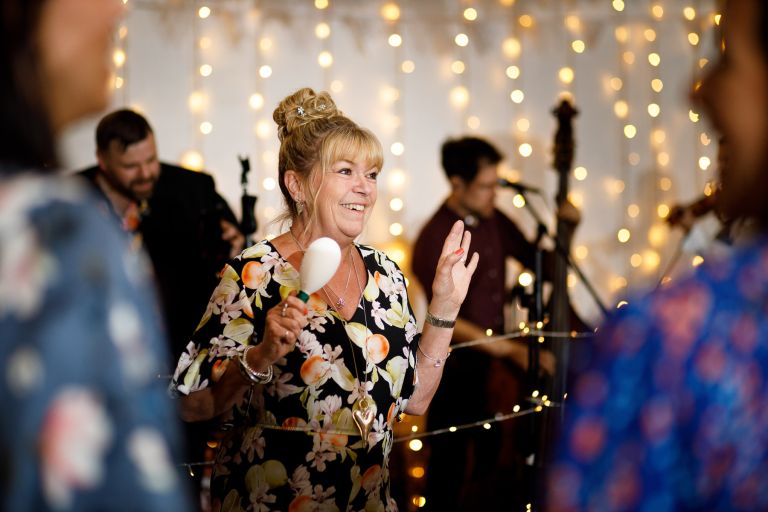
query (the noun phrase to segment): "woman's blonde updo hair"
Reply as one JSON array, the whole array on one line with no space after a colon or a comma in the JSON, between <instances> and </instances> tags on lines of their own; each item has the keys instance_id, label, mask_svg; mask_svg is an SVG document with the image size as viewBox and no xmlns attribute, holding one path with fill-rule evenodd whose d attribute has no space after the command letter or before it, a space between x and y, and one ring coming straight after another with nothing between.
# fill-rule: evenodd
<instances>
[{"instance_id":1,"label":"woman's blonde updo hair","mask_svg":"<svg viewBox=\"0 0 768 512\"><path fill-rule=\"evenodd\" d=\"M383 168L383 152L379 140L368 130L359 126L344 115L327 92L316 92L309 88L303 88L283 99L273 113L273 118L277 125L278 137L281 143L279 153L279 184L289 210L281 216L281 220L294 219L299 213L296 200L292 197L285 183L285 173L289 170L295 171L301 178L306 211L310 219L314 218L314 207L316 198L322 186L322 180L313 179L318 172L322 176L336 161L343 160L365 163L369 167ZM312 188L316 181L320 186Z\"/></svg>"}]
</instances>

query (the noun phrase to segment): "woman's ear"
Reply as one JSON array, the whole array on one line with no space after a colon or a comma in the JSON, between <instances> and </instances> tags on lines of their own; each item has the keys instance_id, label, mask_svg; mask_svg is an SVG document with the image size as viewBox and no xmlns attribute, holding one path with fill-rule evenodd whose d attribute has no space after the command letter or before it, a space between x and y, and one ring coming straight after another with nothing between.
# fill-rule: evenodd
<instances>
[{"instance_id":1,"label":"woman's ear","mask_svg":"<svg viewBox=\"0 0 768 512\"><path fill-rule=\"evenodd\" d=\"M304 201L303 192L303 186L298 174L295 170L287 170L284 176L285 184L291 196L296 203Z\"/></svg>"}]
</instances>

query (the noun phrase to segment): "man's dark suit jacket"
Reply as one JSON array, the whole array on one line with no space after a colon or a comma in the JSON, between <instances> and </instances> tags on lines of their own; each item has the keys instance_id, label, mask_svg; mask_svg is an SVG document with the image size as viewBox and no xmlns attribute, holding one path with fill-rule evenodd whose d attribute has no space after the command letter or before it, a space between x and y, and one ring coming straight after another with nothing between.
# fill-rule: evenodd
<instances>
[{"instance_id":1,"label":"man's dark suit jacket","mask_svg":"<svg viewBox=\"0 0 768 512\"><path fill-rule=\"evenodd\" d=\"M205 310L208 300L218 281L217 274L229 258L230 245L221 239L220 219L224 219L238 227L238 222L224 199L216 192L214 180L209 174L192 171L162 162L160 176L139 227L145 247L152 261L162 302L171 345L172 365L168 370L172 371ZM109 210L114 214L114 210L95 182L97 168L93 167L79 173L90 181L103 197Z\"/></svg>"}]
</instances>

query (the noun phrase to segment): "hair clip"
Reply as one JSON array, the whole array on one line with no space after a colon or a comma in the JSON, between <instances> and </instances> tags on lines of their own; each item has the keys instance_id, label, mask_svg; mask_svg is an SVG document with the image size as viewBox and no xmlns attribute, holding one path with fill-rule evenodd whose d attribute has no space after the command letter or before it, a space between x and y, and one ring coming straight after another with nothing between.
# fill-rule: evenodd
<instances>
[{"instance_id":1,"label":"hair clip","mask_svg":"<svg viewBox=\"0 0 768 512\"><path fill-rule=\"evenodd\" d=\"M323 103L318 105L318 110L324 111L326 108L326 104Z\"/></svg>"},{"instance_id":2,"label":"hair clip","mask_svg":"<svg viewBox=\"0 0 768 512\"><path fill-rule=\"evenodd\" d=\"M305 111L303 107L301 106L300 105L297 109L297 112L298 116L302 117L305 115Z\"/></svg>"}]
</instances>

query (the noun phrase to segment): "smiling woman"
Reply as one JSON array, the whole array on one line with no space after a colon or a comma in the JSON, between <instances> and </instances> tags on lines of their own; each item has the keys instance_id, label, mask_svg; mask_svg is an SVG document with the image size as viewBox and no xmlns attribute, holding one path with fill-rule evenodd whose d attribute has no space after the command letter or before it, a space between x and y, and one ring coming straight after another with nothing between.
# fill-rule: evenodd
<instances>
[{"instance_id":1,"label":"smiling woman","mask_svg":"<svg viewBox=\"0 0 768 512\"><path fill-rule=\"evenodd\" d=\"M403 273L383 252L354 242L363 230L377 198L377 179L383 164L381 145L375 136L342 114L328 94L302 89L284 99L274 112L280 142L279 177L291 229L271 241L265 240L246 250L227 266L186 353L180 358L173 382L182 397L182 413L190 422L223 415L232 426L221 446L212 480L213 510L363 510L398 510L390 495L388 459L393 440L393 424L401 413L422 414L432 398L443 372L440 363L447 353L453 324L478 261L477 254L467 262L470 238L458 221L444 242L429 308L433 321L420 334L409 301ZM331 237L342 248L342 262L328 284L312 295L306 304L295 296L299 286L299 271L306 247L319 237Z\"/></svg>"}]
</instances>

